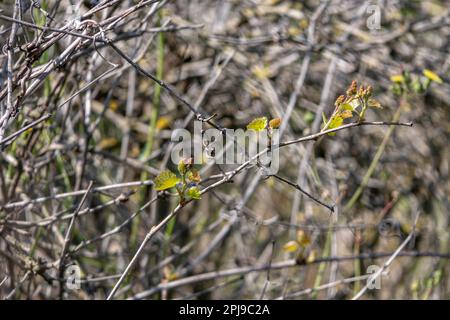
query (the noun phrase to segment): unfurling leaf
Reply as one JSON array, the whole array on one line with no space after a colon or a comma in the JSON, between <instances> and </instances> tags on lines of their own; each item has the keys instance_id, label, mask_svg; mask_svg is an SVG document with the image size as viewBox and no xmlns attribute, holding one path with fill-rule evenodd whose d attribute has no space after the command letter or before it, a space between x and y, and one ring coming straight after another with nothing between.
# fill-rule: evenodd
<instances>
[{"instance_id":1,"label":"unfurling leaf","mask_svg":"<svg viewBox=\"0 0 450 320\"><path fill-rule=\"evenodd\" d=\"M424 76L431 80L432 81L436 82L440 84L444 83L443 82L443 80L434 72L430 70L426 69L423 71Z\"/></svg>"},{"instance_id":2,"label":"unfurling leaf","mask_svg":"<svg viewBox=\"0 0 450 320\"><path fill-rule=\"evenodd\" d=\"M189 198L198 200L201 199L201 194L199 189L197 188L199 187L192 187L188 189L186 194Z\"/></svg>"},{"instance_id":3,"label":"unfurling leaf","mask_svg":"<svg viewBox=\"0 0 450 320\"><path fill-rule=\"evenodd\" d=\"M155 179L155 190L159 191L169 189L173 187L179 182L179 178L172 172L168 170L161 172Z\"/></svg>"},{"instance_id":4,"label":"unfurling leaf","mask_svg":"<svg viewBox=\"0 0 450 320\"><path fill-rule=\"evenodd\" d=\"M273 118L275 119L270 120L269 125L272 129L276 129L280 127L281 123L281 119L279 118Z\"/></svg>"},{"instance_id":5,"label":"unfurling leaf","mask_svg":"<svg viewBox=\"0 0 450 320\"><path fill-rule=\"evenodd\" d=\"M296 252L299 247L298 243L295 241L290 241L283 245L283 251L288 252Z\"/></svg>"},{"instance_id":6,"label":"unfurling leaf","mask_svg":"<svg viewBox=\"0 0 450 320\"><path fill-rule=\"evenodd\" d=\"M265 117L260 117L262 118L257 118L253 120L247 125L247 129L257 131L261 131L267 128L267 118Z\"/></svg>"},{"instance_id":7,"label":"unfurling leaf","mask_svg":"<svg viewBox=\"0 0 450 320\"><path fill-rule=\"evenodd\" d=\"M382 107L379 101L378 101L374 99L369 99L368 102L368 106L372 108L382 109Z\"/></svg>"}]
</instances>

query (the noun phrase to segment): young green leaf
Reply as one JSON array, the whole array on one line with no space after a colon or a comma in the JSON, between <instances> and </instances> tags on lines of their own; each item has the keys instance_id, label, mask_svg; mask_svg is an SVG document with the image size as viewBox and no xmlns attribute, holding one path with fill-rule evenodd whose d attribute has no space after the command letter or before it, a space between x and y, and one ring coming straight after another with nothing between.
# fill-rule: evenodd
<instances>
[{"instance_id":1,"label":"young green leaf","mask_svg":"<svg viewBox=\"0 0 450 320\"><path fill-rule=\"evenodd\" d=\"M355 107L353 105L349 103L346 103L342 105L343 110L354 111Z\"/></svg>"},{"instance_id":2,"label":"young green leaf","mask_svg":"<svg viewBox=\"0 0 450 320\"><path fill-rule=\"evenodd\" d=\"M342 124L344 119L339 115L335 115L337 116L333 116L328 127L328 129L332 129L340 127ZM336 135L336 132L332 132L328 133L329 136L333 136Z\"/></svg>"},{"instance_id":3,"label":"young green leaf","mask_svg":"<svg viewBox=\"0 0 450 320\"><path fill-rule=\"evenodd\" d=\"M187 195L189 198L198 200L201 199L201 194L199 189L197 188L199 187L192 187L187 190Z\"/></svg>"},{"instance_id":4,"label":"young green leaf","mask_svg":"<svg viewBox=\"0 0 450 320\"><path fill-rule=\"evenodd\" d=\"M261 117L253 120L247 125L247 128L248 130L261 131L267 128L267 118L265 117Z\"/></svg>"},{"instance_id":5,"label":"young green leaf","mask_svg":"<svg viewBox=\"0 0 450 320\"><path fill-rule=\"evenodd\" d=\"M155 190L160 191L172 188L173 187L180 181L178 177L172 172L169 170L168 170L161 172L155 179Z\"/></svg>"}]
</instances>

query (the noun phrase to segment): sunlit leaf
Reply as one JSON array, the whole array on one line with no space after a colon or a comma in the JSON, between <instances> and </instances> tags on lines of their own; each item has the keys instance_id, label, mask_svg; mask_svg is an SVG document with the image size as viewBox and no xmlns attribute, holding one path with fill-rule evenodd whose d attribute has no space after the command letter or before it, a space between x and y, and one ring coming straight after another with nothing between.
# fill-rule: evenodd
<instances>
[{"instance_id":1,"label":"sunlit leaf","mask_svg":"<svg viewBox=\"0 0 450 320\"><path fill-rule=\"evenodd\" d=\"M340 127L342 124L344 119L340 116L333 116L330 122L328 129L332 129ZM332 132L328 133L329 136L333 136L336 135L336 132Z\"/></svg>"},{"instance_id":2,"label":"sunlit leaf","mask_svg":"<svg viewBox=\"0 0 450 320\"><path fill-rule=\"evenodd\" d=\"M424 76L431 80L432 81L436 82L440 84L444 83L443 82L443 80L434 72L430 70L426 69L423 71Z\"/></svg>"},{"instance_id":3,"label":"sunlit leaf","mask_svg":"<svg viewBox=\"0 0 450 320\"><path fill-rule=\"evenodd\" d=\"M186 195L192 199L197 199L195 200L201 199L201 194L199 189L197 188L199 187L192 187L188 189Z\"/></svg>"},{"instance_id":4,"label":"sunlit leaf","mask_svg":"<svg viewBox=\"0 0 450 320\"><path fill-rule=\"evenodd\" d=\"M267 126L267 118L265 117L260 117L262 118L257 118L253 120L247 125L247 129L251 130L258 131L264 130Z\"/></svg>"},{"instance_id":5,"label":"sunlit leaf","mask_svg":"<svg viewBox=\"0 0 450 320\"><path fill-rule=\"evenodd\" d=\"M353 105L349 103L346 103L342 105L342 108L345 110L354 111L354 107Z\"/></svg>"},{"instance_id":6,"label":"sunlit leaf","mask_svg":"<svg viewBox=\"0 0 450 320\"><path fill-rule=\"evenodd\" d=\"M155 179L155 189L159 191L168 189L173 187L180 181L178 177L172 172L168 170L161 172Z\"/></svg>"},{"instance_id":7,"label":"sunlit leaf","mask_svg":"<svg viewBox=\"0 0 450 320\"><path fill-rule=\"evenodd\" d=\"M298 243L295 241L290 241L283 245L283 251L288 252L296 252L299 247Z\"/></svg>"}]
</instances>

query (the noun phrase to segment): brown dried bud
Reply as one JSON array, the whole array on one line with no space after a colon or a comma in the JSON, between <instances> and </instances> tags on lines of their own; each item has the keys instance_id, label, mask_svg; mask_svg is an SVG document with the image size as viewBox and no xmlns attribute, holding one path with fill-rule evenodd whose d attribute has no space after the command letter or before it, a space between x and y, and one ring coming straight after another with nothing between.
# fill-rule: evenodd
<instances>
[{"instance_id":1,"label":"brown dried bud","mask_svg":"<svg viewBox=\"0 0 450 320\"><path fill-rule=\"evenodd\" d=\"M279 118L275 118L271 120L270 120L269 124L270 128L275 129L279 128L281 124L281 119Z\"/></svg>"},{"instance_id":2,"label":"brown dried bud","mask_svg":"<svg viewBox=\"0 0 450 320\"><path fill-rule=\"evenodd\" d=\"M345 100L345 96L343 95L342 95L338 97L335 102L335 106L338 106L342 104Z\"/></svg>"},{"instance_id":3,"label":"brown dried bud","mask_svg":"<svg viewBox=\"0 0 450 320\"><path fill-rule=\"evenodd\" d=\"M357 92L357 84L356 80L353 80L347 91L347 95L350 96L352 96L356 94Z\"/></svg>"},{"instance_id":4,"label":"brown dried bud","mask_svg":"<svg viewBox=\"0 0 450 320\"><path fill-rule=\"evenodd\" d=\"M364 86L361 86L358 91L358 95L359 97L363 97L365 94L365 90Z\"/></svg>"}]
</instances>

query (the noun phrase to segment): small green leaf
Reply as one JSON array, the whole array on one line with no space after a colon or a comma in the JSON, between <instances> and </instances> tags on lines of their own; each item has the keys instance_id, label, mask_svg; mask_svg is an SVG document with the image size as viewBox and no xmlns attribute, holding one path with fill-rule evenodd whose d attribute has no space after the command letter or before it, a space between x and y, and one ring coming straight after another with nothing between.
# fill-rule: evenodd
<instances>
[{"instance_id":1,"label":"small green leaf","mask_svg":"<svg viewBox=\"0 0 450 320\"><path fill-rule=\"evenodd\" d=\"M342 105L342 108L345 110L354 111L354 105L353 107L350 103L346 103Z\"/></svg>"},{"instance_id":2,"label":"small green leaf","mask_svg":"<svg viewBox=\"0 0 450 320\"><path fill-rule=\"evenodd\" d=\"M434 72L430 70L426 69L423 71L424 76L431 80L432 81L436 82L440 84L444 83L443 82L443 80Z\"/></svg>"},{"instance_id":3,"label":"small green leaf","mask_svg":"<svg viewBox=\"0 0 450 320\"><path fill-rule=\"evenodd\" d=\"M187 195L189 198L198 200L201 199L201 194L199 189L197 188L199 187L192 187L187 190Z\"/></svg>"},{"instance_id":4,"label":"small green leaf","mask_svg":"<svg viewBox=\"0 0 450 320\"><path fill-rule=\"evenodd\" d=\"M180 181L178 177L172 172L168 170L161 172L155 179L155 190L159 191L169 189L173 187Z\"/></svg>"},{"instance_id":5,"label":"small green leaf","mask_svg":"<svg viewBox=\"0 0 450 320\"><path fill-rule=\"evenodd\" d=\"M260 131L264 130L267 126L267 118L265 117L260 117L262 118L257 118L253 120L247 125L247 129L249 130Z\"/></svg>"},{"instance_id":6,"label":"small green leaf","mask_svg":"<svg viewBox=\"0 0 450 320\"><path fill-rule=\"evenodd\" d=\"M332 129L340 127L342 124L344 119L340 116L333 116L330 122L328 129ZM336 132L332 132L328 133L329 136L333 136L336 135Z\"/></svg>"}]
</instances>

